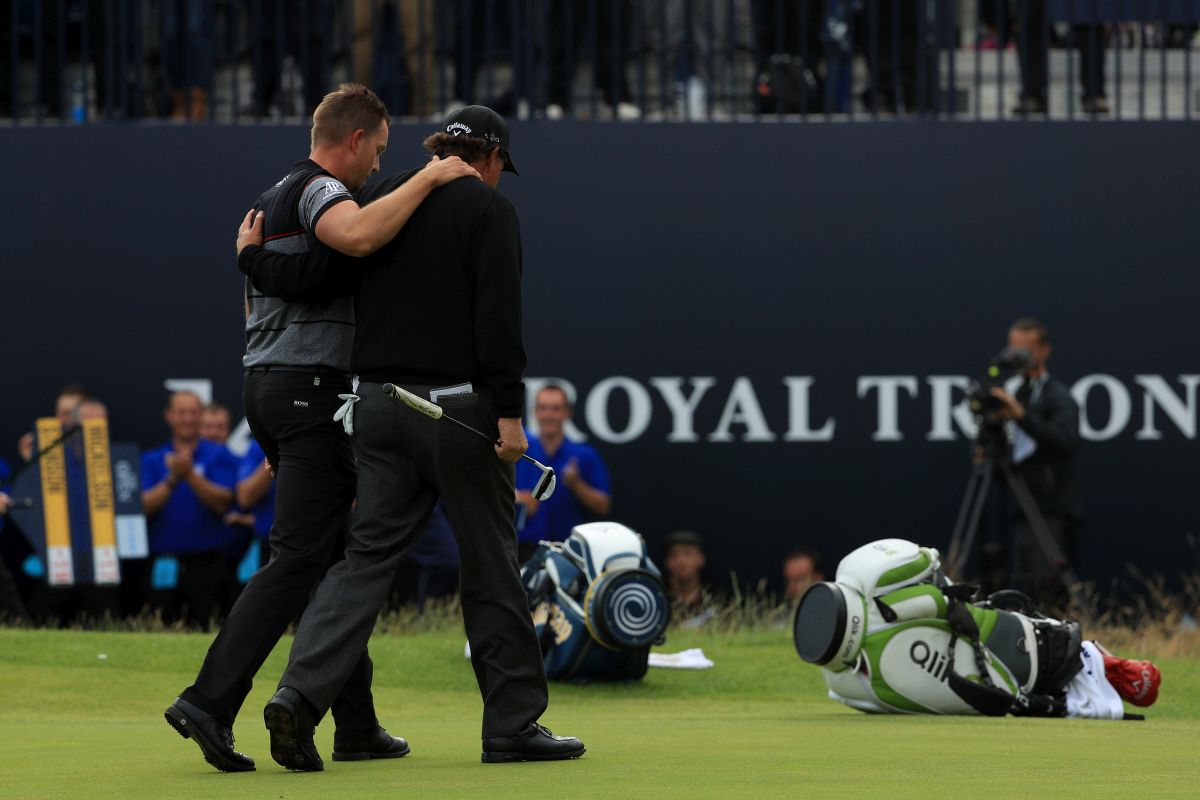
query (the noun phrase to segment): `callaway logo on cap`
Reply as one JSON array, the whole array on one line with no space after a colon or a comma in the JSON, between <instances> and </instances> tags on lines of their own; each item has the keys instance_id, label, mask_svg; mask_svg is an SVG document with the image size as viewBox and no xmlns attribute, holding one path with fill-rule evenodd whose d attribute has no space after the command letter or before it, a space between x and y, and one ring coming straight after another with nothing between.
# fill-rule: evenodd
<instances>
[{"instance_id":1,"label":"callaway logo on cap","mask_svg":"<svg viewBox=\"0 0 1200 800\"><path fill-rule=\"evenodd\" d=\"M503 117L488 107L477 105L470 105L453 112L447 116L443 124L443 130L451 135L480 138L499 146L505 164L503 170L518 174L509 153L509 128Z\"/></svg>"}]
</instances>

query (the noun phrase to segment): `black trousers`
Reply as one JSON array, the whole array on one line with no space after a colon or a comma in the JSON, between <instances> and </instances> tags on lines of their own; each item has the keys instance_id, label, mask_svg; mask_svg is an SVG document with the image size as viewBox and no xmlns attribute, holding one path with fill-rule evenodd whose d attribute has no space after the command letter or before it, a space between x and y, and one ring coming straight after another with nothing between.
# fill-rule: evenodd
<instances>
[{"instance_id":1,"label":"black trousers","mask_svg":"<svg viewBox=\"0 0 1200 800\"><path fill-rule=\"evenodd\" d=\"M255 71L255 100L259 114L266 115L272 103L276 104L281 114L311 115L326 93L332 89L329 79L331 40L335 21L333 17L335 4L327 0L302 0L295 2L280 0L262 0L257 17L252 13L252 25L260 41L259 62L254 62L253 51L251 57ZM303 73L302 83L305 109L289 109L290 94L282 82L281 64L285 55L290 55Z\"/></svg>"},{"instance_id":2,"label":"black trousers","mask_svg":"<svg viewBox=\"0 0 1200 800\"><path fill-rule=\"evenodd\" d=\"M170 624L182 619L187 626L207 630L211 624L220 620L228 609L227 601L231 587L235 582L236 569L224 551L206 551L178 554L174 556L178 563L178 585L171 589L149 589L148 604L162 616L164 622ZM119 605L119 592L115 600Z\"/></svg>"},{"instance_id":3,"label":"black trousers","mask_svg":"<svg viewBox=\"0 0 1200 800\"><path fill-rule=\"evenodd\" d=\"M484 702L482 738L515 734L539 718L547 706L548 694L541 654L518 569L513 521L514 467L499 460L491 446L456 426L427 418L383 394L381 384L363 382L358 389L362 399L356 409L354 448L358 463L358 508L345 559L330 569L299 625L289 665L279 684L297 689L323 714L354 669L354 654L365 648L400 561L422 533L440 495L459 547L462 608L474 671ZM475 394L439 399L448 414L495 436L496 419ZM429 387L408 386L410 390L428 397Z\"/></svg>"},{"instance_id":4,"label":"black trousers","mask_svg":"<svg viewBox=\"0 0 1200 800\"><path fill-rule=\"evenodd\" d=\"M0 621L11 621L24 620L28 618L28 614L22 602L14 579L2 560L0 560ZM3 529L3 520L0 520L0 529Z\"/></svg>"},{"instance_id":5,"label":"black trousers","mask_svg":"<svg viewBox=\"0 0 1200 800\"><path fill-rule=\"evenodd\" d=\"M349 438L332 418L340 403L336 394L351 391L349 379L299 372L251 371L245 376L244 399L249 426L277 474L275 521L270 534L270 560L247 583L208 652L195 683L182 696L231 726L251 687L254 676L291 622L300 615L331 561L339 560L355 489L355 470ZM343 688L332 704L339 734L373 731L377 725L370 688L373 668L364 640L353 653L343 654L352 662Z\"/></svg>"},{"instance_id":6,"label":"black trousers","mask_svg":"<svg viewBox=\"0 0 1200 800\"><path fill-rule=\"evenodd\" d=\"M596 36L593 56L594 84L599 87L606 102L615 106L617 102L633 102L626 75L624 58L628 55L634 8L629 0L611 0L595 3L596 20L586 21L590 4L576 0L572 3L573 25L567 29L567 2L560 1L551 4L549 26L547 33L550 38L549 102L569 110L572 105L571 91L581 46L591 46L584 39L594 31ZM568 37L571 37L572 58L568 59Z\"/></svg>"},{"instance_id":7,"label":"black trousers","mask_svg":"<svg viewBox=\"0 0 1200 800\"><path fill-rule=\"evenodd\" d=\"M1048 57L1045 0L1028 0L1017 5L1017 39L1021 70L1022 98L1045 102L1047 95L1047 61ZM1086 100L1105 96L1105 58L1107 33L1103 25L1076 25L1071 28L1074 46L1080 50L1080 59L1076 67Z\"/></svg>"},{"instance_id":8,"label":"black trousers","mask_svg":"<svg viewBox=\"0 0 1200 800\"><path fill-rule=\"evenodd\" d=\"M43 582L37 585L30 594L28 605L29 618L36 624L51 627L67 627L73 625L94 625L119 616L119 588L115 586L99 586L84 584L67 587L52 587Z\"/></svg>"}]
</instances>

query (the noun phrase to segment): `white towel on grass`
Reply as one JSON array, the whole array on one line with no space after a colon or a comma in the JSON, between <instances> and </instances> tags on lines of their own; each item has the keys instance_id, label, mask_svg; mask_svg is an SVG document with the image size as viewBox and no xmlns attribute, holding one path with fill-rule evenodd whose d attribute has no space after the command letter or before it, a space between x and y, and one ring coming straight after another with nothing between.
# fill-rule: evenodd
<instances>
[{"instance_id":1,"label":"white towel on grass","mask_svg":"<svg viewBox=\"0 0 1200 800\"><path fill-rule=\"evenodd\" d=\"M649 666L654 667L680 669L708 669L714 667L714 662L707 658L702 649L694 648L676 653L651 653L649 657Z\"/></svg>"},{"instance_id":2,"label":"white towel on grass","mask_svg":"<svg viewBox=\"0 0 1200 800\"><path fill-rule=\"evenodd\" d=\"M1124 718L1124 709L1121 697L1108 681L1105 672L1103 655L1092 641L1084 641L1080 657L1084 665L1067 687L1067 711L1069 717L1099 719L1114 719L1119 720Z\"/></svg>"}]
</instances>

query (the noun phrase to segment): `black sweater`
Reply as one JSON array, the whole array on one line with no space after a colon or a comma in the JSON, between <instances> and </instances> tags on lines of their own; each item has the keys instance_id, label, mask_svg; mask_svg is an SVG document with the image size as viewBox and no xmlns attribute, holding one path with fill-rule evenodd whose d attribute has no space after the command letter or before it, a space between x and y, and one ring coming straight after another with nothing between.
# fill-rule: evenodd
<instances>
[{"instance_id":1,"label":"black sweater","mask_svg":"<svg viewBox=\"0 0 1200 800\"><path fill-rule=\"evenodd\" d=\"M262 292L294 301L312 301L316 294L357 289L355 311L357 326L351 367L364 381L441 386L469 381L490 393L490 403L499 417L523 417L524 386L520 376L527 362L522 340L521 287L522 259L518 218L510 200L477 179L462 178L433 191L392 241L366 259L316 259L309 254L281 255L252 246L241 253L239 266ZM415 174L414 170L379 181L362 191L357 199L363 204L388 193ZM340 280L330 280L328 270L338 270Z\"/></svg>"}]
</instances>

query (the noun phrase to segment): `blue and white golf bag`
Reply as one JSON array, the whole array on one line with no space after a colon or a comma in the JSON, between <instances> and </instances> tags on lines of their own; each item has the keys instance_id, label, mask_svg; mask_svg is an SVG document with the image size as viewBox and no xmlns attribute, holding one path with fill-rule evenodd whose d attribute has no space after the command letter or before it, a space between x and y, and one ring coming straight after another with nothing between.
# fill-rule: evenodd
<instances>
[{"instance_id":1,"label":"blue and white golf bag","mask_svg":"<svg viewBox=\"0 0 1200 800\"><path fill-rule=\"evenodd\" d=\"M641 536L621 524L604 522L578 525L564 543L542 542L532 558L522 568L521 575L542 649L547 679L567 681L627 681L640 679L646 674L650 645L662 643L671 608L659 570L648 556Z\"/></svg>"}]
</instances>

